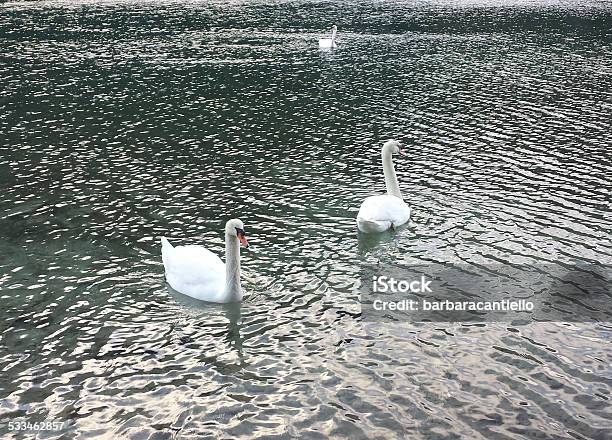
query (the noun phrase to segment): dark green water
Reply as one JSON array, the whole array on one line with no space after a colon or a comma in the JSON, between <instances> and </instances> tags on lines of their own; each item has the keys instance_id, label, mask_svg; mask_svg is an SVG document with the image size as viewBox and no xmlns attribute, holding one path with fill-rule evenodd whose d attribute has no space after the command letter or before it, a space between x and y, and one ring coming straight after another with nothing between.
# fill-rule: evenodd
<instances>
[{"instance_id":1,"label":"dark green water","mask_svg":"<svg viewBox=\"0 0 612 440\"><path fill-rule=\"evenodd\" d=\"M363 322L357 288L361 261L552 265L578 261L612 265L611 219L612 5L604 1L572 1L462 2L442 2L112 2L12 2L0 4L0 437L35 437L8 431L8 421L63 421L63 431L37 433L42 438L244 438L609 439L612 430L610 324L386 324ZM243 283L249 298L239 307L207 306L171 292L164 282L158 238L165 235L176 243L197 243L223 253L222 225L230 216L243 218L253 248L243 253ZM354 218L363 197L384 191L379 155L380 144L391 136L406 142L408 156L396 162L401 187L414 215L409 227L368 241L357 236ZM318 52L317 42L333 21L339 28L339 48L333 53Z\"/></svg>"}]
</instances>

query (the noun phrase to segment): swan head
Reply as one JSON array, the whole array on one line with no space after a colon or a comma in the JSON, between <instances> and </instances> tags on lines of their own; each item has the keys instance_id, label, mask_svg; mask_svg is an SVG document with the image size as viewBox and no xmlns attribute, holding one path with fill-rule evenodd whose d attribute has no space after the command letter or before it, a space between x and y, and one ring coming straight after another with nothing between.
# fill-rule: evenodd
<instances>
[{"instance_id":1,"label":"swan head","mask_svg":"<svg viewBox=\"0 0 612 440\"><path fill-rule=\"evenodd\" d=\"M382 151L383 155L389 154L387 155L398 154L403 155L401 148L402 146L400 142L396 140L388 140L383 146Z\"/></svg>"},{"instance_id":2,"label":"swan head","mask_svg":"<svg viewBox=\"0 0 612 440\"><path fill-rule=\"evenodd\" d=\"M225 232L226 236L232 237L236 237L245 248L248 248L249 246L244 228L243 222L239 219L231 219L226 223Z\"/></svg>"},{"instance_id":3,"label":"swan head","mask_svg":"<svg viewBox=\"0 0 612 440\"><path fill-rule=\"evenodd\" d=\"M335 31L333 32L337 31L337 26L334 24L331 29L333 30L331 31Z\"/></svg>"}]
</instances>

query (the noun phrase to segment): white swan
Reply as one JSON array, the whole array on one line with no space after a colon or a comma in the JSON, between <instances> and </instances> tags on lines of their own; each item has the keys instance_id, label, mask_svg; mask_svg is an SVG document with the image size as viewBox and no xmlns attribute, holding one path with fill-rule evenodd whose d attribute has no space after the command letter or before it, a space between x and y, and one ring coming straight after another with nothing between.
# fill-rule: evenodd
<instances>
[{"instance_id":1,"label":"white swan","mask_svg":"<svg viewBox=\"0 0 612 440\"><path fill-rule=\"evenodd\" d=\"M248 242L246 238L243 223L238 219L231 219L225 225L225 245L226 263L224 264L218 256L201 246L192 245L173 247L166 238L161 238L162 246L162 257L167 281L174 290L200 300L219 303L237 302L242 300L243 294L240 281L240 247L239 242L248 248Z\"/></svg>"},{"instance_id":2,"label":"white swan","mask_svg":"<svg viewBox=\"0 0 612 440\"><path fill-rule=\"evenodd\" d=\"M403 200L394 168L392 160L392 153L402 154L399 141L389 140L382 146L382 156L383 170L387 192L387 195L372 196L365 199L360 208L357 217L357 224L360 231L368 233L381 232L386 230L406 223L410 217L410 208Z\"/></svg>"},{"instance_id":3,"label":"white swan","mask_svg":"<svg viewBox=\"0 0 612 440\"><path fill-rule=\"evenodd\" d=\"M335 48L337 47L335 41L336 40L337 26L333 25L331 29L332 31L331 39L319 39L319 47L322 48Z\"/></svg>"}]
</instances>

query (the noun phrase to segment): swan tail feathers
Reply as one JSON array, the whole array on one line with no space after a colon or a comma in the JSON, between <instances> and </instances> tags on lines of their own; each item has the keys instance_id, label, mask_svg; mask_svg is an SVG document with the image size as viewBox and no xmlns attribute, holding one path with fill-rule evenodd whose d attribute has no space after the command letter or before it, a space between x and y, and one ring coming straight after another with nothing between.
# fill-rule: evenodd
<instances>
[{"instance_id":1,"label":"swan tail feathers","mask_svg":"<svg viewBox=\"0 0 612 440\"><path fill-rule=\"evenodd\" d=\"M162 248L165 248L172 249L173 247L170 243L165 237L161 237Z\"/></svg>"},{"instance_id":2,"label":"swan tail feathers","mask_svg":"<svg viewBox=\"0 0 612 440\"><path fill-rule=\"evenodd\" d=\"M368 233L377 232L381 232L386 230L390 228L391 222L386 221L382 221L370 220L359 217L358 216L357 221L358 229L364 232Z\"/></svg>"}]
</instances>

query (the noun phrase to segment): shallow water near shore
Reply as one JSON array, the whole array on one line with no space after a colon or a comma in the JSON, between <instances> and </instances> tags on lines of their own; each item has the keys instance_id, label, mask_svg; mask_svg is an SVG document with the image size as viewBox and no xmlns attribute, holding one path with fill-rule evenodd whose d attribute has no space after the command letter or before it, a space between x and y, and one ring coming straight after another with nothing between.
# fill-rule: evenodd
<instances>
[{"instance_id":1,"label":"shallow water near shore","mask_svg":"<svg viewBox=\"0 0 612 440\"><path fill-rule=\"evenodd\" d=\"M595 265L612 265L611 219L612 5L602 1L519 1L495 8L493 1L448 2L150 2L108 1L17 2L0 5L0 353L0 434L5 437L9 420L66 422L62 432L39 432L40 438L146 438L156 432L158 438L341 438L606 439L610 436L612 373L609 323L468 324L364 322L358 287L362 263L524 264L542 268L582 261ZM164 282L159 236L166 236L175 244L201 244L222 255L224 222L233 216L242 218L252 247L242 252L243 284L248 296L242 305L209 305L173 292ZM401 187L414 215L409 226L370 238L357 234L354 219L363 198L385 190L379 156L381 144L390 137L405 142L407 157L395 160ZM339 26L339 48L321 53L315 45L333 22Z\"/></svg>"}]
</instances>

